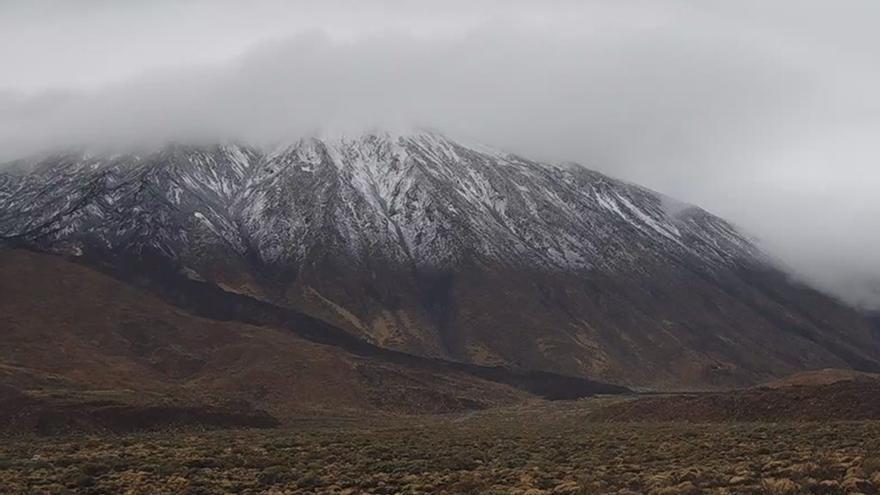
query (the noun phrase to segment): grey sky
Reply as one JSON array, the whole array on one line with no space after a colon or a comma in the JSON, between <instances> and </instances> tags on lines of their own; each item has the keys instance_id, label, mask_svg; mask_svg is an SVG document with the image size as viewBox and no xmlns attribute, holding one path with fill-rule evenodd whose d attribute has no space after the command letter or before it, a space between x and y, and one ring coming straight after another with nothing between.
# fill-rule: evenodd
<instances>
[{"instance_id":1,"label":"grey sky","mask_svg":"<svg viewBox=\"0 0 880 495\"><path fill-rule=\"evenodd\" d=\"M354 130L366 126L428 126L540 159L578 162L698 204L739 224L805 278L856 303L880 307L880 47L880 1L730 1L692 0L532 2L502 1L353 1L152 1L0 1L0 159L75 143L125 146L173 140L242 139L257 142L276 141L320 129Z\"/></svg>"}]
</instances>

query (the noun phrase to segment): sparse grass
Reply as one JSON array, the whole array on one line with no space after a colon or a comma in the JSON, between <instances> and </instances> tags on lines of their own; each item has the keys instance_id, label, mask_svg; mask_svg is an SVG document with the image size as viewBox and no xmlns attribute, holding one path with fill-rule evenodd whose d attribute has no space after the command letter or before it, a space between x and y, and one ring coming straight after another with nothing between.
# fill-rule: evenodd
<instances>
[{"instance_id":1,"label":"sparse grass","mask_svg":"<svg viewBox=\"0 0 880 495\"><path fill-rule=\"evenodd\" d=\"M665 423L588 423L584 406L568 404L490 411L462 417L400 418L387 424L309 423L296 429L158 433L112 436L19 437L0 442L0 483L3 493L253 493L259 493L568 494L635 493L681 495L686 494L815 494L876 493L880 474L880 422L802 423L727 423L705 424Z\"/></svg>"}]
</instances>

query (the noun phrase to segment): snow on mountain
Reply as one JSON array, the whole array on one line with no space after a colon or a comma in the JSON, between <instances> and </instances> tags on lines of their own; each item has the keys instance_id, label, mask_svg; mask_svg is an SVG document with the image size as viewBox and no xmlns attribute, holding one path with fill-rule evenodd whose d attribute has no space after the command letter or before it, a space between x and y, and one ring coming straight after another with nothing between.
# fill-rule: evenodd
<instances>
[{"instance_id":1,"label":"snow on mountain","mask_svg":"<svg viewBox=\"0 0 880 495\"><path fill-rule=\"evenodd\" d=\"M405 135L373 134L330 141L308 138L267 153L247 146L229 145L200 148L175 145L146 156L123 155L109 156L62 155L41 161L27 174L8 172L0 176L0 231L4 237L34 239L62 250L80 250L84 241L99 242L109 249L139 249L144 243L177 258L192 249L189 232L206 230L214 236L208 242L225 244L241 255L250 247L266 263L300 262L330 234L356 258L378 249L396 261L440 268L472 255L498 262L562 268L616 267L662 248L667 255L690 254L713 264L757 255L757 249L729 224L693 206L669 208L665 197L584 169L557 167L482 148L466 146L436 134L424 132Z\"/></svg>"}]
</instances>

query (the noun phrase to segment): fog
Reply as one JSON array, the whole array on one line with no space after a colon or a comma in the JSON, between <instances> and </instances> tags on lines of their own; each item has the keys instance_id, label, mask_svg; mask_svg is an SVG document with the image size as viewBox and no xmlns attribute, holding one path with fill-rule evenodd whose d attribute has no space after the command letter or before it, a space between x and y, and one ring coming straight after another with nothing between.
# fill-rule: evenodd
<instances>
[{"instance_id":1,"label":"fog","mask_svg":"<svg viewBox=\"0 0 880 495\"><path fill-rule=\"evenodd\" d=\"M253 2L209 1L124 3L95 0L82 2L38 1L0 3L0 160L68 146L120 147L153 146L169 141L239 140L264 145L318 132L355 132L367 128L427 127L541 160L575 162L697 204L736 223L801 278L856 305L880 309L880 73L880 2L759 1L437 2Z\"/></svg>"}]
</instances>

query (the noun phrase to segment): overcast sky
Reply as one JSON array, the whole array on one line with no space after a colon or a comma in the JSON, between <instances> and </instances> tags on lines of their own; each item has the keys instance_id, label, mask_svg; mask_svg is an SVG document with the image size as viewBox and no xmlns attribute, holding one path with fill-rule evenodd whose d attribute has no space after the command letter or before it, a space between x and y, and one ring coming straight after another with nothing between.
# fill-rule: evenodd
<instances>
[{"instance_id":1,"label":"overcast sky","mask_svg":"<svg viewBox=\"0 0 880 495\"><path fill-rule=\"evenodd\" d=\"M430 127L539 159L577 162L700 205L738 224L806 279L855 303L880 306L880 1L743 0L559 1L239 1L214 0L129 2L109 1L0 1L0 160L49 148L82 144L127 146L165 141L236 139L264 144L319 130L356 130L363 127Z\"/></svg>"}]
</instances>

